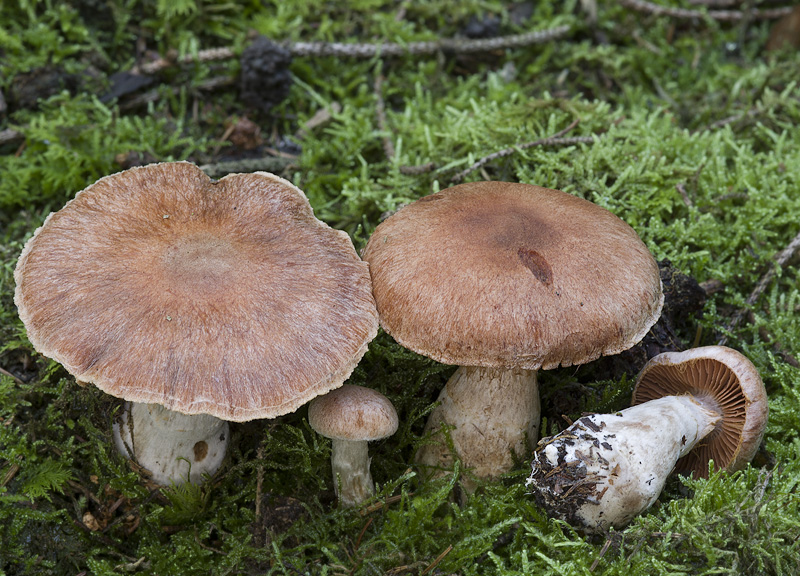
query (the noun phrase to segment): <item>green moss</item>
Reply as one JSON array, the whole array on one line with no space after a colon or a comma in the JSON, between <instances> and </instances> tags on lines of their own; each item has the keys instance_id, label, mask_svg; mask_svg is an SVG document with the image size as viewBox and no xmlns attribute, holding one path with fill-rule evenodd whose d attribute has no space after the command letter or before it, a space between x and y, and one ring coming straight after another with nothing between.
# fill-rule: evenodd
<instances>
[{"instance_id":1,"label":"green moss","mask_svg":"<svg viewBox=\"0 0 800 576\"><path fill-rule=\"evenodd\" d=\"M597 28L589 27L578 3L537 2L524 20L504 2L351 2L91 1L64 3L42 1L0 5L0 87L12 105L0 128L18 130L25 138L0 150L0 366L24 379L0 378L0 574L342 574L793 574L800 557L798 491L800 480L800 391L797 256L776 277L730 338L760 369L770 396L771 413L764 452L754 466L734 475L712 474L710 480L672 480L656 506L625 529L593 540L546 516L524 492L526 461L499 480L487 483L461 508L450 496L463 470L425 484L410 466L428 413L452 369L412 353L381 332L350 380L387 393L402 416L398 435L370 446L380 505L366 511L337 509L329 464L330 444L308 428L305 410L270 421L234 425L232 452L220 472L203 487L153 491L112 447L110 428L119 403L94 389L80 387L62 368L34 353L13 305L13 270L24 241L47 215L97 178L121 169L116 156L132 153L156 160L217 161L227 148L220 141L226 117L249 115L265 135L290 136L320 109L341 106L328 123L308 131L288 176L307 193L318 217L350 233L360 249L384 213L451 184L453 176L487 154L552 135L578 119L569 136L592 136L592 143L518 149L467 176L535 183L568 191L607 208L632 225L658 259L666 258L699 281L718 280L725 286L688 325L702 326L701 344L714 343L783 247L796 235L800 199L800 90L796 82L800 53L764 54L769 23L680 22L629 11L612 2L600 3ZM460 34L471 17L497 16L503 34L570 24L574 32L558 42L482 55L400 57L381 62L312 57L294 59L292 95L270 118L242 108L234 86L207 93L195 89L203 79L236 74L237 62L194 65L160 75L157 101L131 111L100 100L111 73L131 68L138 39L151 49L184 53L227 44L239 52L252 29L278 40L374 41L410 42ZM572 394L574 412L624 408L632 381L594 381L591 366L542 373L545 405L558 394ZM47 65L81 78L73 87L45 98L35 109L21 109L10 99L20 74ZM381 69L386 129L377 122L374 78ZM544 433L562 427L561 413L545 413ZM99 522L99 531L81 527L88 512ZM430 163L435 169L411 175L405 168ZM387 159L382 139L391 139L397 154Z\"/></svg>"}]
</instances>

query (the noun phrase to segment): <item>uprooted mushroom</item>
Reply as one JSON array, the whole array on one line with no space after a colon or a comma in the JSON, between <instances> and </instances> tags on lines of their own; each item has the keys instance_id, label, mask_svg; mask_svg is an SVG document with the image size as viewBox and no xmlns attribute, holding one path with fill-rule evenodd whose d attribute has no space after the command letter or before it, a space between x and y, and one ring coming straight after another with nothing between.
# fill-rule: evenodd
<instances>
[{"instance_id":1,"label":"uprooted mushroom","mask_svg":"<svg viewBox=\"0 0 800 576\"><path fill-rule=\"evenodd\" d=\"M708 346L681 352L666 352L651 359L638 376L631 408L611 414L596 414L583 417L558 435L540 440L526 485L535 498L549 513L589 532L622 527L655 503L671 471L707 478L710 461L719 469L735 472L748 464L758 448L767 422L768 404L762 380L753 364L739 352L723 346Z\"/></svg>"}]
</instances>

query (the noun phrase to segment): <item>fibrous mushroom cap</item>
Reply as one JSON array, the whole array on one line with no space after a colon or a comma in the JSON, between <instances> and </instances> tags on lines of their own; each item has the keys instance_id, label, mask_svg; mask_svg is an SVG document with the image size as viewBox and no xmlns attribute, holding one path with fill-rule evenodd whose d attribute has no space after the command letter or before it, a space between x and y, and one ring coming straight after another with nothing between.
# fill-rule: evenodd
<instances>
[{"instance_id":1,"label":"fibrous mushroom cap","mask_svg":"<svg viewBox=\"0 0 800 576\"><path fill-rule=\"evenodd\" d=\"M567 193L531 185L500 182L475 182L452 187L421 199L401 209L377 227L362 255L369 264L382 327L404 346L439 361L459 365L535 369L586 363L604 354L617 354L641 340L658 317L664 300L656 262L632 228L609 211Z\"/></svg>"},{"instance_id":2,"label":"fibrous mushroom cap","mask_svg":"<svg viewBox=\"0 0 800 576\"><path fill-rule=\"evenodd\" d=\"M694 473L698 477L708 477L708 461L713 460L717 468L733 471L743 468L753 457L759 446L768 419L768 402L765 388L758 372L749 359L738 351L722 346L706 346L679 352L665 352L651 359L638 376L631 403L635 405L668 395L692 395L704 405L720 413L722 417L715 429L691 452L678 461L674 470L682 474Z\"/></svg>"},{"instance_id":3,"label":"fibrous mushroom cap","mask_svg":"<svg viewBox=\"0 0 800 576\"><path fill-rule=\"evenodd\" d=\"M310 403L308 416L310 426L317 432L326 437L340 440L367 441L382 439L395 433L398 427L398 416L390 400L380 393L372 389L353 385L345 385L323 396L317 397Z\"/></svg>"},{"instance_id":4,"label":"fibrous mushroom cap","mask_svg":"<svg viewBox=\"0 0 800 576\"><path fill-rule=\"evenodd\" d=\"M180 162L146 166L104 177L75 196L63 209L50 215L24 248L15 272L15 301L32 343L39 352L58 361L79 380L93 383L106 392L133 402L156 403L185 414L205 413L235 421L273 417L293 411L312 398L337 387L347 378L377 333L377 318L367 265L359 259L348 236L317 220L304 193L287 181L268 173L234 174L213 182L196 165Z\"/></svg>"}]
</instances>

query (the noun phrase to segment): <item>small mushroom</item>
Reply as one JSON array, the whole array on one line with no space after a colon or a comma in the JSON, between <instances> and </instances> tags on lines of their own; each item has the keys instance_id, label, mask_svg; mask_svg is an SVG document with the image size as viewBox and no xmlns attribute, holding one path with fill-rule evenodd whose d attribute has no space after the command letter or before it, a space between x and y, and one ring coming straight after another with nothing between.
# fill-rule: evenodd
<instances>
[{"instance_id":1,"label":"small mushroom","mask_svg":"<svg viewBox=\"0 0 800 576\"><path fill-rule=\"evenodd\" d=\"M368 442L385 438L395 433L398 427L398 416L391 402L383 394L371 389L354 385L345 385L327 394L316 398L309 405L308 417L310 426L319 434L332 440L331 462L335 488L341 504L347 507L356 506L374 495L375 489L370 472L370 459L368 455Z\"/></svg>"},{"instance_id":2,"label":"small mushroom","mask_svg":"<svg viewBox=\"0 0 800 576\"><path fill-rule=\"evenodd\" d=\"M727 347L709 346L681 352L666 352L651 359L639 375L634 392L632 407L613 414L598 414L582 417L560 434L540 441L527 485L537 501L552 515L591 532L622 527L655 503L671 471L707 478L709 460L718 468L732 472L741 469L752 459L759 445L767 422L768 408L766 392L757 370L744 355Z\"/></svg>"},{"instance_id":3,"label":"small mushroom","mask_svg":"<svg viewBox=\"0 0 800 576\"><path fill-rule=\"evenodd\" d=\"M455 186L413 202L382 222L375 230L362 255L369 264L381 326L403 346L441 362L459 366L439 396L439 404L428 420L426 432L438 433L443 423L450 426L452 443L458 456L477 478L493 478L511 469L514 454L523 455L535 444L541 415L536 370L586 363L603 355L616 354L639 342L659 316L664 301L656 262L633 229L610 211L568 193L526 184L501 182L475 182ZM417 453L416 462L433 475L452 467L452 453L440 435L439 441L424 444ZM475 487L469 477L461 481L467 492Z\"/></svg>"},{"instance_id":4,"label":"small mushroom","mask_svg":"<svg viewBox=\"0 0 800 576\"><path fill-rule=\"evenodd\" d=\"M77 379L130 402L115 427L116 444L124 454L133 456L159 483L197 481L221 463L228 435L228 423L289 414L315 397L340 386L353 370L377 332L378 323L367 264L360 260L347 234L317 220L305 194L289 182L269 173L231 174L215 182L191 163L177 162L138 167L102 178L81 192L62 209L50 215L24 247L15 271L15 302L32 344L40 353L58 361Z\"/></svg>"}]
</instances>

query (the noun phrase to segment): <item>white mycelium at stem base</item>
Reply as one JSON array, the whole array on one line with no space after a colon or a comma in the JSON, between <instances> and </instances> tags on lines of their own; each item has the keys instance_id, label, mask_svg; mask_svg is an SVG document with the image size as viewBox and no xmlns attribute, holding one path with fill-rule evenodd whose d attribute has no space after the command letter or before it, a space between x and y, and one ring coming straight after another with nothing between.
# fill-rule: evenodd
<instances>
[{"instance_id":1,"label":"white mycelium at stem base","mask_svg":"<svg viewBox=\"0 0 800 576\"><path fill-rule=\"evenodd\" d=\"M357 505L372 497L375 493L375 488L370 471L370 459L368 455L368 442L336 439L332 439L331 463L336 493L342 506L348 507Z\"/></svg>"},{"instance_id":2,"label":"white mycelium at stem base","mask_svg":"<svg viewBox=\"0 0 800 576\"><path fill-rule=\"evenodd\" d=\"M203 474L213 474L220 466L225 456L229 435L228 422L207 414L187 415L169 410L159 404L127 403L119 421L114 424L114 437L117 448L123 455L134 457L139 464L152 473L151 481L164 485L184 483L188 480L195 484L203 483Z\"/></svg>"},{"instance_id":3,"label":"white mycelium at stem base","mask_svg":"<svg viewBox=\"0 0 800 576\"><path fill-rule=\"evenodd\" d=\"M533 462L533 471L526 484L536 499L550 514L577 526L582 525L589 531L602 531L611 526L621 527L654 503L677 460L686 454L701 440L713 431L721 416L712 402L706 404L704 400L685 395L664 397L612 414L596 414L582 418L558 435L541 441Z\"/></svg>"},{"instance_id":4,"label":"white mycelium at stem base","mask_svg":"<svg viewBox=\"0 0 800 576\"><path fill-rule=\"evenodd\" d=\"M536 374L534 370L467 367L459 367L440 394L437 407L430 415L425 432L437 432L443 423L455 427L449 432L454 448L464 464L477 478L492 478L511 468L513 464L512 452L522 456L528 452L530 443L535 442L540 416L540 406ZM445 470L452 468L452 455L444 441L422 445L416 457L417 464ZM467 492L474 489L473 482L466 477L462 483Z\"/></svg>"}]
</instances>

